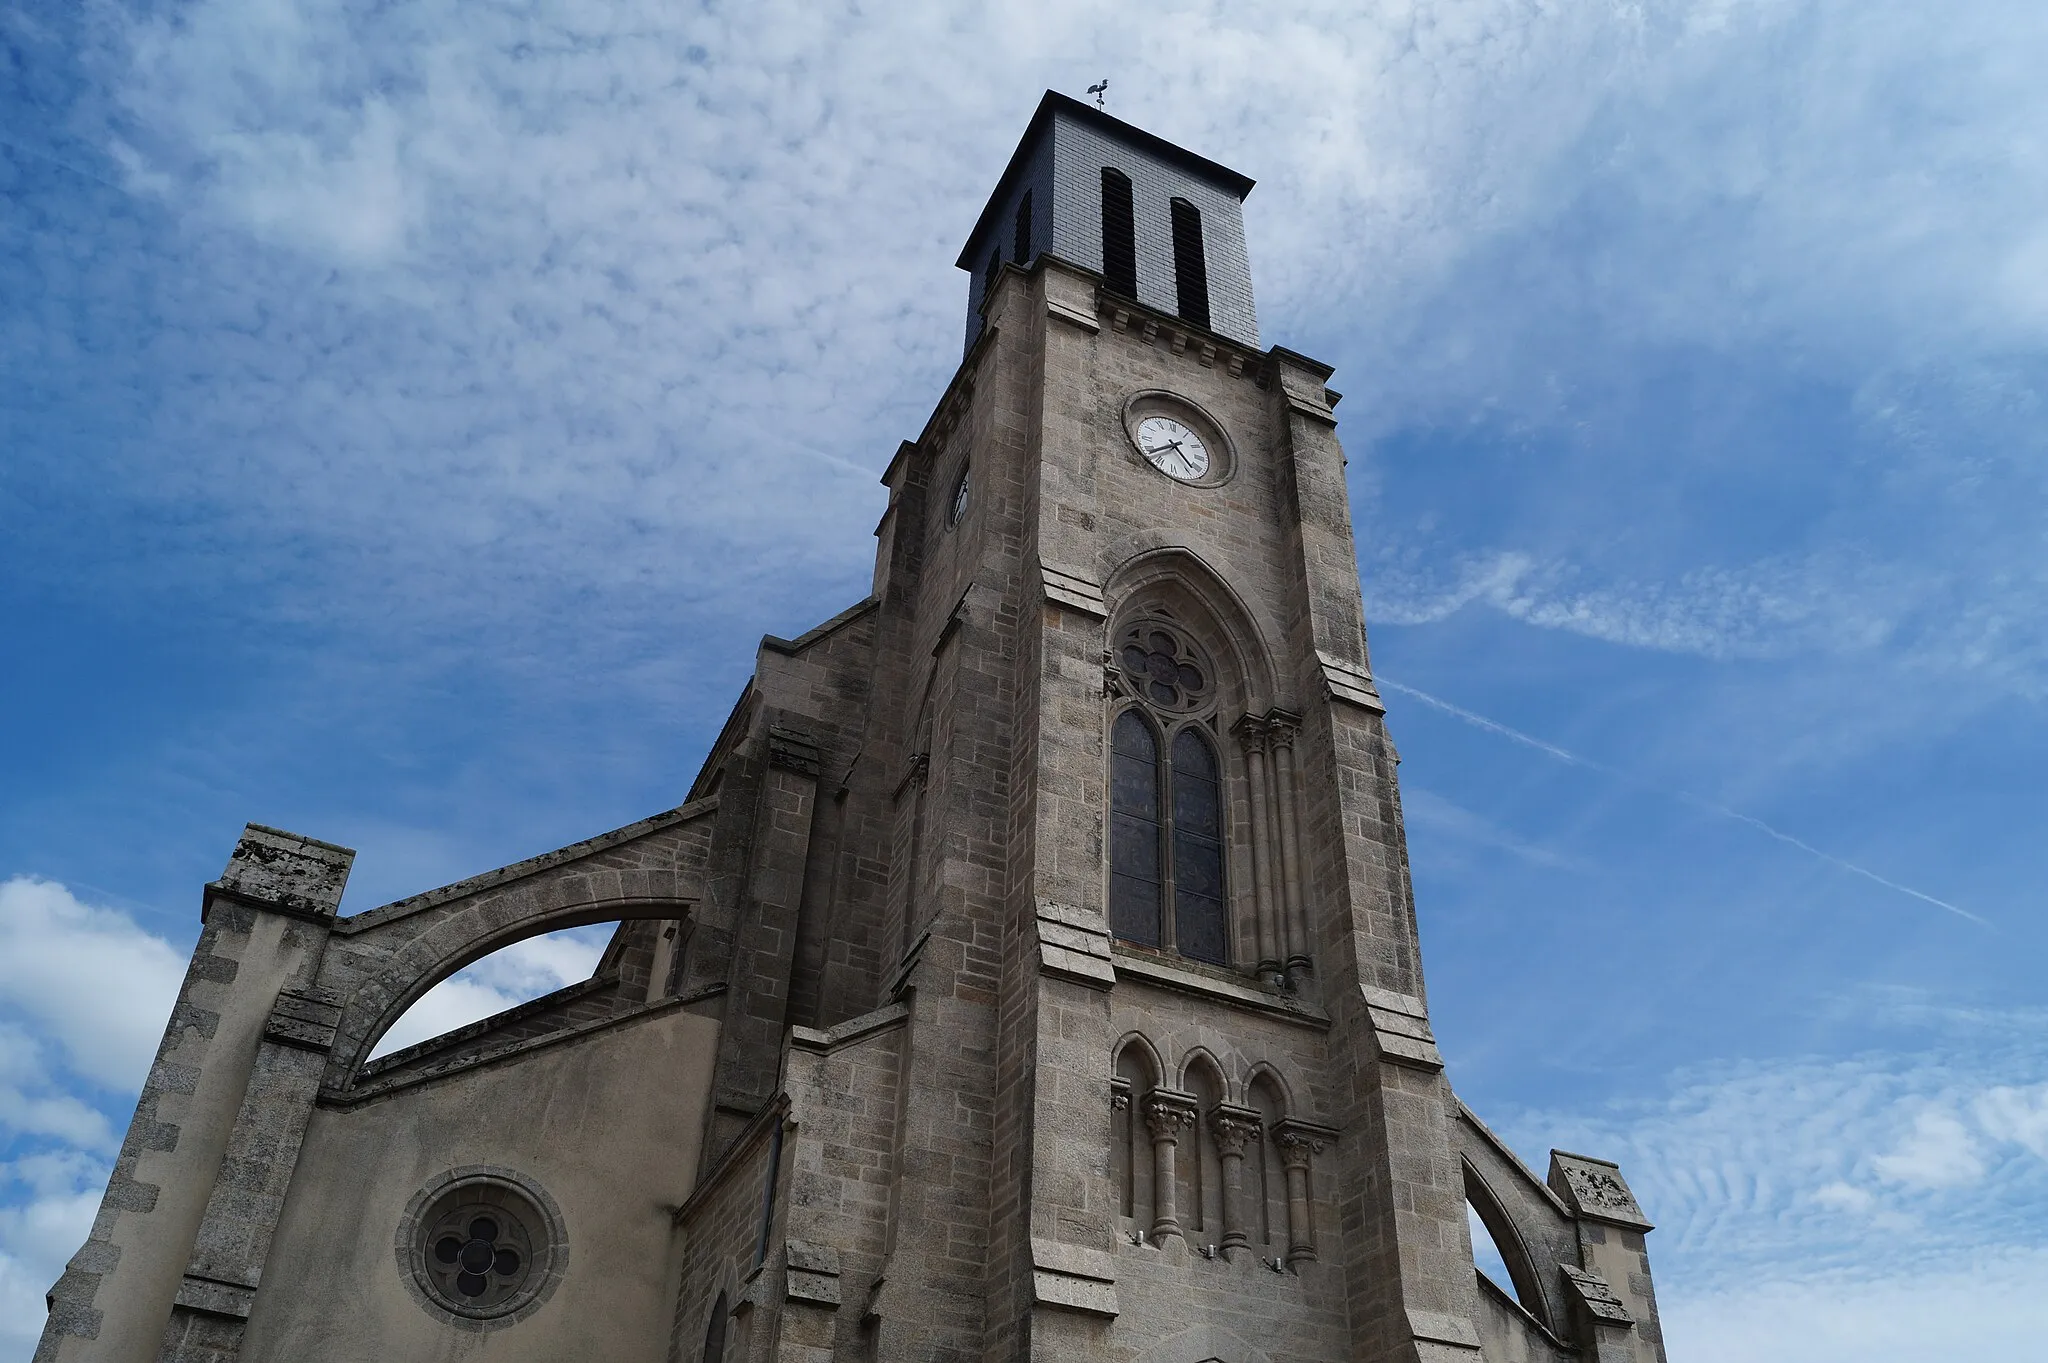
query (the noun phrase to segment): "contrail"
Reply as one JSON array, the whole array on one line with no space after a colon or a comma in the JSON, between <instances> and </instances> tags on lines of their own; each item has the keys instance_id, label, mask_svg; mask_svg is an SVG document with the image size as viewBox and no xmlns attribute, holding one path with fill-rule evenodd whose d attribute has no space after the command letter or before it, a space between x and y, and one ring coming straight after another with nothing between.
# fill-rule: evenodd
<instances>
[{"instance_id":1,"label":"contrail","mask_svg":"<svg viewBox=\"0 0 2048 1363\"><path fill-rule=\"evenodd\" d=\"M1989 921L1966 909L1900 883L1816 847L1753 816L1685 791L1657 786L1619 768L1584 757L1377 673L1375 682L1473 726L1498 735L1570 764L1599 772L1639 788L1650 790L1695 808L1742 823L1778 841L1798 849L1830 865L1988 928L1993 926Z\"/></svg>"}]
</instances>

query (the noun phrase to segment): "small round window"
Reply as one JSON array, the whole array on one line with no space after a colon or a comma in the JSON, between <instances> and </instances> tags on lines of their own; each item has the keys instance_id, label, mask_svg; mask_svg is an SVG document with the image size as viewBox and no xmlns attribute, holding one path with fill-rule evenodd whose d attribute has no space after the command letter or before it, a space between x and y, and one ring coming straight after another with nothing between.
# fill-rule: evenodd
<instances>
[{"instance_id":1,"label":"small round window","mask_svg":"<svg viewBox=\"0 0 2048 1363\"><path fill-rule=\"evenodd\" d=\"M422 1304L479 1330L514 1322L538 1308L566 1268L567 1248L558 1211L543 1190L510 1170L472 1168L452 1171L416 1195L401 1230L400 1248L414 1295Z\"/></svg>"},{"instance_id":2,"label":"small round window","mask_svg":"<svg viewBox=\"0 0 2048 1363\"><path fill-rule=\"evenodd\" d=\"M1129 691L1160 708L1173 711L1190 711L1202 708L1211 698L1214 676L1205 656L1177 630L1157 621L1149 621L1127 628L1119 642L1118 657Z\"/></svg>"}]
</instances>

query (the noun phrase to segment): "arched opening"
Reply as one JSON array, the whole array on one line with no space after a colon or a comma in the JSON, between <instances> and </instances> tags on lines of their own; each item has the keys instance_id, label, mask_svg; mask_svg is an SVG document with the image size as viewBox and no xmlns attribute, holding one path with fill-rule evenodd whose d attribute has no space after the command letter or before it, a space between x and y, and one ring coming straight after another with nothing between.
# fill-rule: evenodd
<instances>
[{"instance_id":1,"label":"arched opening","mask_svg":"<svg viewBox=\"0 0 2048 1363\"><path fill-rule=\"evenodd\" d=\"M1286 1114L1286 1100L1278 1082L1270 1072L1261 1071L1252 1079L1247 1096L1260 1117L1261 1137L1258 1143L1256 1182L1252 1189L1259 1212L1250 1228L1256 1243L1264 1248L1267 1254L1277 1257L1287 1249L1287 1193L1284 1167L1275 1133Z\"/></svg>"},{"instance_id":2,"label":"arched opening","mask_svg":"<svg viewBox=\"0 0 2048 1363\"><path fill-rule=\"evenodd\" d=\"M621 927L638 926L651 938L667 925L650 921L632 925L601 923L541 934L504 946L447 977L420 996L379 1039L369 1059L377 1059L454 1033L591 980L605 962L610 946L629 947ZM661 953L649 950L649 959Z\"/></svg>"},{"instance_id":3,"label":"arched opening","mask_svg":"<svg viewBox=\"0 0 2048 1363\"><path fill-rule=\"evenodd\" d=\"M1135 1037L1127 1040L1115 1058L1113 1088L1113 1169L1117 1184L1120 1215L1127 1220L1126 1230L1144 1231L1152 1225L1154 1214L1152 1191L1152 1146L1141 1112L1146 1096L1158 1087L1158 1075L1148 1047Z\"/></svg>"},{"instance_id":4,"label":"arched opening","mask_svg":"<svg viewBox=\"0 0 2048 1363\"><path fill-rule=\"evenodd\" d=\"M1170 203L1172 243L1175 266L1178 316L1205 329L1210 326L1209 288L1206 273L1206 258L1200 212L1188 200L1176 197Z\"/></svg>"},{"instance_id":5,"label":"arched opening","mask_svg":"<svg viewBox=\"0 0 2048 1363\"><path fill-rule=\"evenodd\" d=\"M1476 1272L1548 1328L1551 1322L1528 1255L1503 1208L1475 1169L1468 1163L1464 1168L1468 1227Z\"/></svg>"},{"instance_id":6,"label":"arched opening","mask_svg":"<svg viewBox=\"0 0 2048 1363\"><path fill-rule=\"evenodd\" d=\"M1183 1139L1183 1156L1176 1167L1181 1183L1178 1204L1186 1209L1184 1220L1192 1243L1211 1244L1219 1242L1224 1230L1220 1155L1212 1123L1213 1115L1226 1098L1222 1073L1210 1056L1198 1053L1189 1061L1182 1087L1196 1099L1197 1120Z\"/></svg>"},{"instance_id":7,"label":"arched opening","mask_svg":"<svg viewBox=\"0 0 2048 1363\"><path fill-rule=\"evenodd\" d=\"M1110 166L1101 169L1101 214L1103 271L1105 282L1110 289L1129 298L1137 297L1137 264L1133 190L1131 180L1120 171Z\"/></svg>"},{"instance_id":8,"label":"arched opening","mask_svg":"<svg viewBox=\"0 0 2048 1363\"><path fill-rule=\"evenodd\" d=\"M727 1294L720 1292L713 1304L706 1327L701 1363L722 1363L726 1352L726 1334L729 1311Z\"/></svg>"}]
</instances>

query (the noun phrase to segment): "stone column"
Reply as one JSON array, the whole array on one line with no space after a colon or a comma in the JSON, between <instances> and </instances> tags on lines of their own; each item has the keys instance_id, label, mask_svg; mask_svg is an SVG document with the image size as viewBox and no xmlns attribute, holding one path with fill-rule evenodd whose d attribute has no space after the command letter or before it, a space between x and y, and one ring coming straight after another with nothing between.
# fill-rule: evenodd
<instances>
[{"instance_id":1,"label":"stone column","mask_svg":"<svg viewBox=\"0 0 2048 1363\"><path fill-rule=\"evenodd\" d=\"M1152 1243L1161 1246L1170 1235L1186 1239L1176 1211L1176 1148L1180 1131L1193 1126L1198 1108L1192 1095L1166 1090L1155 1090L1145 1098L1144 1114L1153 1145L1154 1222L1151 1232Z\"/></svg>"},{"instance_id":2,"label":"stone column","mask_svg":"<svg viewBox=\"0 0 2048 1363\"><path fill-rule=\"evenodd\" d=\"M1275 1132L1285 1170L1289 1234L1287 1260L1290 1265L1316 1259L1311 1214L1311 1159L1321 1152L1330 1134L1326 1129L1290 1120L1279 1124Z\"/></svg>"},{"instance_id":3,"label":"stone column","mask_svg":"<svg viewBox=\"0 0 2048 1363\"><path fill-rule=\"evenodd\" d=\"M1266 745L1266 723L1247 714L1234 728L1245 750L1251 817L1258 960L1257 971L1261 977L1277 977L1282 970L1284 945L1276 911L1274 881L1276 852L1270 833L1270 808Z\"/></svg>"},{"instance_id":4,"label":"stone column","mask_svg":"<svg viewBox=\"0 0 2048 1363\"><path fill-rule=\"evenodd\" d=\"M1223 1234L1219 1245L1229 1261L1235 1262L1250 1243L1245 1222L1244 1161L1247 1148L1256 1143L1262 1127L1257 1110L1220 1105L1209 1116L1221 1164Z\"/></svg>"},{"instance_id":5,"label":"stone column","mask_svg":"<svg viewBox=\"0 0 2048 1363\"><path fill-rule=\"evenodd\" d=\"M1286 970L1289 983L1297 988L1312 968L1312 948L1303 888L1306 878L1301 856L1297 827L1297 793L1293 747L1300 719L1280 710L1268 715L1269 742L1272 750L1272 768L1287 941Z\"/></svg>"}]
</instances>

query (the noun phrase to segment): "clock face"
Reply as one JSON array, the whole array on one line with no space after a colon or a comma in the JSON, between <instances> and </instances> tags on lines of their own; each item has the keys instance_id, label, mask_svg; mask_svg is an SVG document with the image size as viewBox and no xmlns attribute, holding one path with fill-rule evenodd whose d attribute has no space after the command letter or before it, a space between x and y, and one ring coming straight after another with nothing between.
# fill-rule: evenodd
<instances>
[{"instance_id":1,"label":"clock face","mask_svg":"<svg viewBox=\"0 0 2048 1363\"><path fill-rule=\"evenodd\" d=\"M1206 475L1210 468L1210 455L1202 440L1186 426L1172 418L1154 415L1145 417L1137 427L1136 438L1140 451L1153 466L1169 476L1181 481L1194 481Z\"/></svg>"}]
</instances>

